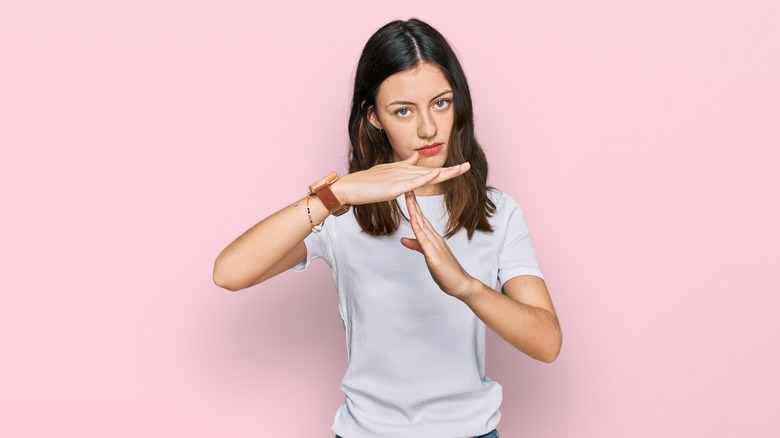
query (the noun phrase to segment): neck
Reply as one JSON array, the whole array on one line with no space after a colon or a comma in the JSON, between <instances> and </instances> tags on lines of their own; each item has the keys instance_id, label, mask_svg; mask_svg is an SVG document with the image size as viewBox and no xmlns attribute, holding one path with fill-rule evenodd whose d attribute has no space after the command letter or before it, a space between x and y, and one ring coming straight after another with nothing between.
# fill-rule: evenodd
<instances>
[{"instance_id":1,"label":"neck","mask_svg":"<svg viewBox=\"0 0 780 438\"><path fill-rule=\"evenodd\" d=\"M434 185L427 185L414 190L415 196L431 196L443 194L442 193L439 183Z\"/></svg>"}]
</instances>

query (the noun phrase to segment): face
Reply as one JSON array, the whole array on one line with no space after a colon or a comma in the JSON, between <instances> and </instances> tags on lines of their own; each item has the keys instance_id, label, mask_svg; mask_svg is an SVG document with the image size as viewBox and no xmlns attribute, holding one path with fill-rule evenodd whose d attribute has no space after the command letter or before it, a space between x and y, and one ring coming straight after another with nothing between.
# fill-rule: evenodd
<instances>
[{"instance_id":1,"label":"face","mask_svg":"<svg viewBox=\"0 0 780 438\"><path fill-rule=\"evenodd\" d=\"M384 129L394 153L394 160L399 161L409 158L416 151L421 155L417 164L426 167L442 167L447 159L450 134L454 119L453 94L451 86L439 68L433 64L423 63L417 67L394 74L385 79L380 86L375 100L377 105L369 111L369 119L374 127Z\"/></svg>"}]
</instances>

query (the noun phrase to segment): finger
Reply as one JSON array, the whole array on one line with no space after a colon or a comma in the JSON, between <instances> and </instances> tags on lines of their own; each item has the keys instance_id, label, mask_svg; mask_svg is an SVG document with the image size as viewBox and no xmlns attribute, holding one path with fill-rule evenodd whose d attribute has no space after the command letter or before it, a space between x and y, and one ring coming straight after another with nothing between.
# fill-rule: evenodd
<instances>
[{"instance_id":1,"label":"finger","mask_svg":"<svg viewBox=\"0 0 780 438\"><path fill-rule=\"evenodd\" d=\"M440 247L439 242L440 237L438 233L424 215L421 212L415 216L420 228L426 239L434 248L439 249Z\"/></svg>"},{"instance_id":2,"label":"finger","mask_svg":"<svg viewBox=\"0 0 780 438\"><path fill-rule=\"evenodd\" d=\"M408 238L406 237L402 237L401 240L401 244L407 248L418 252L423 253L422 248L417 239Z\"/></svg>"},{"instance_id":3,"label":"finger","mask_svg":"<svg viewBox=\"0 0 780 438\"><path fill-rule=\"evenodd\" d=\"M406 203L410 216L410 223L415 234L419 239L418 232L422 232L423 223L421 219L422 213L417 202L416 197L413 191L409 191L405 193L405 199Z\"/></svg>"},{"instance_id":4,"label":"finger","mask_svg":"<svg viewBox=\"0 0 780 438\"><path fill-rule=\"evenodd\" d=\"M447 246L443 238L424 214L421 209L413 192L409 193L405 193L407 204L407 208L410 213L410 220L412 223L412 228L416 236L428 250L440 250Z\"/></svg>"},{"instance_id":5,"label":"finger","mask_svg":"<svg viewBox=\"0 0 780 438\"><path fill-rule=\"evenodd\" d=\"M435 168L422 175L403 181L401 182L403 183L402 192L408 192L423 186L429 184L433 181L439 176L441 172L441 168Z\"/></svg>"},{"instance_id":6,"label":"finger","mask_svg":"<svg viewBox=\"0 0 780 438\"><path fill-rule=\"evenodd\" d=\"M437 251L441 249L439 241L441 238L422 212L416 200L416 196L410 191L405 194L410 217L410 224L423 254L432 254L432 251Z\"/></svg>"},{"instance_id":7,"label":"finger","mask_svg":"<svg viewBox=\"0 0 780 438\"><path fill-rule=\"evenodd\" d=\"M433 249L430 239L425 230L424 226L418 213L410 213L410 224L413 232L416 238L418 245L423 253L424 254Z\"/></svg>"},{"instance_id":8,"label":"finger","mask_svg":"<svg viewBox=\"0 0 780 438\"><path fill-rule=\"evenodd\" d=\"M420 156L418 152L416 150L410 157L405 160L403 160L404 162L409 164L414 165L419 161Z\"/></svg>"},{"instance_id":9,"label":"finger","mask_svg":"<svg viewBox=\"0 0 780 438\"><path fill-rule=\"evenodd\" d=\"M413 211L414 217L418 220L421 227L430 229L434 229L422 211L417 200L416 195L412 192L405 193L407 204L407 208L410 212L410 215Z\"/></svg>"},{"instance_id":10,"label":"finger","mask_svg":"<svg viewBox=\"0 0 780 438\"><path fill-rule=\"evenodd\" d=\"M419 204L417 203L416 196L413 191L409 191L405 193L405 199L408 210L410 214L410 220L417 220L417 216L421 214L421 212L419 208Z\"/></svg>"},{"instance_id":11,"label":"finger","mask_svg":"<svg viewBox=\"0 0 780 438\"><path fill-rule=\"evenodd\" d=\"M466 162L461 164L445 168L442 168L442 171L438 177L438 178L433 181L432 180L432 184L436 184L456 177L462 175L470 170L470 163Z\"/></svg>"}]
</instances>

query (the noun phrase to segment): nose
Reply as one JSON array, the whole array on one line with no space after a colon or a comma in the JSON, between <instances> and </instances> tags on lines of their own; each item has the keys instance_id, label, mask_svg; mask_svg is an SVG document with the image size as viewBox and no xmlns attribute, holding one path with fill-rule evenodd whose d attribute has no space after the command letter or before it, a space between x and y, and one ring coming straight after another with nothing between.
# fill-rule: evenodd
<instances>
[{"instance_id":1,"label":"nose","mask_svg":"<svg viewBox=\"0 0 780 438\"><path fill-rule=\"evenodd\" d=\"M423 139L433 139L437 133L437 129L435 121L432 115L427 111L422 111L418 120L418 136Z\"/></svg>"}]
</instances>

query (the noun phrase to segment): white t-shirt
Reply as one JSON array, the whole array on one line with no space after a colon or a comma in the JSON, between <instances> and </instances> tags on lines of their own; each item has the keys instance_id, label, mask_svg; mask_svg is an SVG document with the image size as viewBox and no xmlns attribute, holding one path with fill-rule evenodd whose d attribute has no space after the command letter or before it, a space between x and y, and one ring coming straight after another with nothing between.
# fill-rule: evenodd
<instances>
[{"instance_id":1,"label":"white t-shirt","mask_svg":"<svg viewBox=\"0 0 780 438\"><path fill-rule=\"evenodd\" d=\"M292 269L302 272L314 258L322 258L330 265L339 296L339 310L346 334L348 365L341 387L347 399L337 410L332 430L345 438L414 437L469 437L484 434L495 428L500 418L501 386L485 375L485 325L463 302L444 293L433 281L422 255L401 245L399 237L415 237L407 220L402 220L397 232L391 236L374 237L362 232L352 212L338 217L329 217L321 233L312 233L305 240L307 260ZM494 229L493 233L476 231L470 241L464 229L448 239L449 246L467 272L492 288L518 275L542 276L535 258L528 228L519 205L505 193L491 189L490 196L497 208L490 222ZM423 212L441 235L446 232L447 214L443 195L417 198ZM397 201L405 215L409 218L403 195Z\"/></svg>"}]
</instances>

